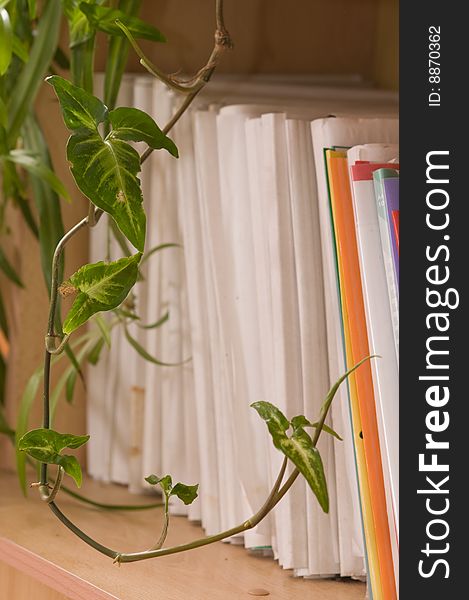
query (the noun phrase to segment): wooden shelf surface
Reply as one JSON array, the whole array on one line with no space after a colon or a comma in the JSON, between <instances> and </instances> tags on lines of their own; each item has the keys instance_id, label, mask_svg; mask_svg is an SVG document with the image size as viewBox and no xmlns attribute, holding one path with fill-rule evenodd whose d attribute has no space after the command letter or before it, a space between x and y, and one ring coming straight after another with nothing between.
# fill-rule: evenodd
<instances>
[{"instance_id":1,"label":"wooden shelf surface","mask_svg":"<svg viewBox=\"0 0 469 600\"><path fill-rule=\"evenodd\" d=\"M8 575L7 570L24 573L30 587L37 583L35 598L86 600L160 600L237 600L255 598L249 592L257 588L266 589L271 600L364 600L365 584L351 581L307 580L294 578L290 571L283 570L271 559L250 555L244 548L220 542L194 551L133 564L113 565L112 560L99 554L68 531L39 499L33 489L26 500L22 497L14 473L2 472L0 478L0 580L0 596L13 586L13 575ZM83 529L108 546L124 551L136 551L150 546L158 535L162 519L162 509L134 512L108 512L89 507L74 500L62 493L57 501L62 510ZM86 481L83 486L83 492L97 500L116 503L129 502L149 502L150 498L129 496L123 487ZM185 542L203 536L203 530L183 517L172 517L168 544ZM41 586L51 590L50 595L39 596ZM5 599L23 600L9 592Z\"/></svg>"}]
</instances>

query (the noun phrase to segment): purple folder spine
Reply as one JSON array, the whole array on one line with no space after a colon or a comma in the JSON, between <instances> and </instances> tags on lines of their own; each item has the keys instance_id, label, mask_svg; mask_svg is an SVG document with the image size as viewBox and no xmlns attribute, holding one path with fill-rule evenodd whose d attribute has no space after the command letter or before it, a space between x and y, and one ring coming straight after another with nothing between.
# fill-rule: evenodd
<instances>
[{"instance_id":1,"label":"purple folder spine","mask_svg":"<svg viewBox=\"0 0 469 600\"><path fill-rule=\"evenodd\" d=\"M399 253L393 223L393 217L392 215L393 211L399 211L399 177L384 178L384 192L386 204L387 220L390 238L392 242L392 249L393 259L397 282L399 286Z\"/></svg>"}]
</instances>

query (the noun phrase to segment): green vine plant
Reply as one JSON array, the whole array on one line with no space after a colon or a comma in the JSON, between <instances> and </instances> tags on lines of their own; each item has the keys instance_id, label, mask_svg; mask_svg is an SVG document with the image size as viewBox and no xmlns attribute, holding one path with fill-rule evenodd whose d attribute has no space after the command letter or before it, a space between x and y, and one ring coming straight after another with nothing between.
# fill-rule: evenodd
<instances>
[{"instance_id":1,"label":"green vine plant","mask_svg":"<svg viewBox=\"0 0 469 600\"><path fill-rule=\"evenodd\" d=\"M166 151L177 159L178 152L174 143L167 135L210 78L223 52L233 44L224 24L222 0L215 1L216 27L214 48L206 65L191 79L184 80L165 75L146 58L134 38L140 37L163 41L163 37L157 30L134 16L140 3L125 0L116 8L99 1L63 0L63 8L70 25L72 82L54 73L46 79L57 95L65 125L71 132L66 152L71 171L78 188L89 201L89 213L58 241L52 256L49 314L45 339L44 367L33 375L27 398L31 403L42 378L43 384L43 427L29 431L24 430L27 419L16 430L19 467L24 469L26 456L39 463L40 479L35 484L41 498L64 525L90 546L120 564L182 552L216 542L253 528L279 503L300 474L304 477L324 512L329 511L329 498L322 460L317 445L322 431L341 439L325 422L336 392L343 381L369 357L365 358L339 378L326 396L317 421L311 422L302 414L289 419L276 407L265 400L251 404L266 424L274 445L284 456L280 472L265 502L253 516L231 529L178 546L164 547L169 525L169 499L174 495L187 505L197 498L198 486L172 482L171 475L147 475L146 482L162 490L165 519L161 533L153 546L140 552L127 553L108 548L90 536L69 520L56 503L66 474L80 487L82 480L81 467L76 457L68 452L85 444L90 437L57 432L50 427L61 390L50 393L51 369L67 348L73 352L78 368L85 357L91 362L96 361L103 346L110 341L110 328L123 324L128 341L138 350L126 327L128 320L138 319L133 310L132 291L138 279L140 265L156 248L145 253L146 219L139 177L142 163L156 150ZM185 96L180 107L166 126L161 129L149 114L135 108L115 107L117 85L125 66L123 43L133 45L145 69ZM97 226L104 212L109 215L119 236L134 247L136 252L117 260L86 264L64 281L61 265L63 251L70 240L87 227ZM106 74L104 102L92 94L92 82L95 36L98 29L107 33L115 43L109 51L120 58ZM75 297L62 325L58 326L59 295ZM59 383L70 393L79 370L72 364L73 370L67 370ZM71 336L91 320L95 326L76 340ZM145 142L147 150L140 156L130 142ZM104 312L113 312L115 319L109 323L99 315ZM56 466L56 477L51 481L48 472L48 465ZM165 314L153 326L159 326L167 320ZM287 475L288 461L294 466Z\"/></svg>"}]
</instances>

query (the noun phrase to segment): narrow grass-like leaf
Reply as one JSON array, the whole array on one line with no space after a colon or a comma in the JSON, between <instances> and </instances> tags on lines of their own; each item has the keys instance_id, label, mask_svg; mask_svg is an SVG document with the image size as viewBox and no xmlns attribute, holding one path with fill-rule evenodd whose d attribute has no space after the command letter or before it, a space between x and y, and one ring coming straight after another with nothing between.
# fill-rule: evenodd
<instances>
[{"instance_id":1,"label":"narrow grass-like leaf","mask_svg":"<svg viewBox=\"0 0 469 600\"><path fill-rule=\"evenodd\" d=\"M157 359L151 355L140 345L138 341L133 338L129 332L127 327L124 325L124 330L126 338L129 343L137 352L141 357L150 362L159 366L173 367L180 366L186 363L189 359L176 363L166 363L161 361Z\"/></svg>"},{"instance_id":2,"label":"narrow grass-like leaf","mask_svg":"<svg viewBox=\"0 0 469 600\"><path fill-rule=\"evenodd\" d=\"M104 339L100 338L95 344L89 352L87 358L88 362L92 365L94 366L98 363L102 349L104 345Z\"/></svg>"},{"instance_id":3,"label":"narrow grass-like leaf","mask_svg":"<svg viewBox=\"0 0 469 600\"><path fill-rule=\"evenodd\" d=\"M22 42L18 36L14 35L13 38L12 49L13 53L24 63L27 63L29 59L29 54L26 45Z\"/></svg>"},{"instance_id":4,"label":"narrow grass-like leaf","mask_svg":"<svg viewBox=\"0 0 469 600\"><path fill-rule=\"evenodd\" d=\"M112 131L108 137L112 139L117 139L138 142L144 142L150 147L154 149L165 149L174 156L178 158L178 151L176 146L172 140L164 134L153 119L146 113L136 108L119 107L109 113L109 118L112 125Z\"/></svg>"},{"instance_id":5,"label":"narrow grass-like leaf","mask_svg":"<svg viewBox=\"0 0 469 600\"><path fill-rule=\"evenodd\" d=\"M4 334L7 339L9 335L9 329L8 324L3 297L0 289L0 329Z\"/></svg>"},{"instance_id":6,"label":"narrow grass-like leaf","mask_svg":"<svg viewBox=\"0 0 469 600\"><path fill-rule=\"evenodd\" d=\"M2 136L4 137L8 121L8 113L7 108L3 99L0 96L0 127L3 128Z\"/></svg>"},{"instance_id":7,"label":"narrow grass-like leaf","mask_svg":"<svg viewBox=\"0 0 469 600\"><path fill-rule=\"evenodd\" d=\"M33 20L36 18L37 14L37 0L28 0L29 19Z\"/></svg>"},{"instance_id":8,"label":"narrow grass-like leaf","mask_svg":"<svg viewBox=\"0 0 469 600\"><path fill-rule=\"evenodd\" d=\"M132 252L126 238L122 233L118 227L114 219L110 218L109 221L112 233L120 248L124 256L131 257Z\"/></svg>"},{"instance_id":9,"label":"narrow grass-like leaf","mask_svg":"<svg viewBox=\"0 0 469 600\"><path fill-rule=\"evenodd\" d=\"M8 133L9 142L13 147L24 121L34 103L36 95L51 62L57 46L62 13L60 0L48 0L44 5L44 9L40 18L37 32L29 56L29 60L22 70L10 95L9 113L10 125Z\"/></svg>"},{"instance_id":10,"label":"narrow grass-like leaf","mask_svg":"<svg viewBox=\"0 0 469 600\"><path fill-rule=\"evenodd\" d=\"M104 88L104 102L111 110L115 107L120 86L127 61L129 49L129 44L125 37L111 36L109 42L106 66ZM142 0L119 0L117 8L129 16L137 16Z\"/></svg>"},{"instance_id":11,"label":"narrow grass-like leaf","mask_svg":"<svg viewBox=\"0 0 469 600\"><path fill-rule=\"evenodd\" d=\"M41 365L33 374L28 381L22 396L18 416L16 430L16 440L17 444L16 461L17 473L20 485L24 495L26 495L27 484L26 479L26 455L18 450L18 444L19 440L26 431L28 426L29 417L43 374L43 369Z\"/></svg>"},{"instance_id":12,"label":"narrow grass-like leaf","mask_svg":"<svg viewBox=\"0 0 469 600\"><path fill-rule=\"evenodd\" d=\"M69 193L62 182L54 172L36 156L22 150L13 150L8 155L0 156L0 159L8 160L19 165L48 184L51 188L53 190L69 202L71 202L71 198Z\"/></svg>"},{"instance_id":13,"label":"narrow grass-like leaf","mask_svg":"<svg viewBox=\"0 0 469 600\"><path fill-rule=\"evenodd\" d=\"M33 197L39 219L39 235L41 262L42 269L48 290L50 290L51 280L51 271L52 259L55 247L64 234L59 196L40 178L31 173L30 182L33 193ZM51 169L52 165L45 139L39 126L34 117L31 114L25 122L23 129L23 137L27 148L40 157L41 162ZM63 279L63 259L59 266L59 280Z\"/></svg>"},{"instance_id":14,"label":"narrow grass-like leaf","mask_svg":"<svg viewBox=\"0 0 469 600\"><path fill-rule=\"evenodd\" d=\"M5 74L11 62L13 50L13 33L9 13L5 8L0 8L0 76Z\"/></svg>"},{"instance_id":15,"label":"narrow grass-like leaf","mask_svg":"<svg viewBox=\"0 0 469 600\"><path fill-rule=\"evenodd\" d=\"M143 263L147 261L152 255L164 249L169 248L182 248L181 244L175 243L163 243L152 248L146 252L144 254L142 258L141 264L143 265Z\"/></svg>"},{"instance_id":16,"label":"narrow grass-like leaf","mask_svg":"<svg viewBox=\"0 0 469 600\"><path fill-rule=\"evenodd\" d=\"M0 270L3 271L4 275L19 287L24 288L24 285L17 273L8 260L4 252L0 246Z\"/></svg>"},{"instance_id":17,"label":"narrow grass-like leaf","mask_svg":"<svg viewBox=\"0 0 469 600\"><path fill-rule=\"evenodd\" d=\"M137 322L137 326L142 329L148 330L153 329L159 328L160 327L169 320L169 318L170 314L168 310L161 318L156 321L156 322L144 325Z\"/></svg>"},{"instance_id":18,"label":"narrow grass-like leaf","mask_svg":"<svg viewBox=\"0 0 469 600\"><path fill-rule=\"evenodd\" d=\"M137 254L130 258L123 258L111 263L98 262L90 265L86 265L77 271L64 285L77 290L78 294L63 324L64 333L69 334L87 321L90 317L98 312L112 310L123 302L136 281L138 273L138 264L140 260L141 254Z\"/></svg>"},{"instance_id":19,"label":"narrow grass-like leaf","mask_svg":"<svg viewBox=\"0 0 469 600\"><path fill-rule=\"evenodd\" d=\"M96 315L95 315L94 319L100 330L102 334L104 340L106 344L110 349L111 345L111 331L109 326L106 320L98 314Z\"/></svg>"},{"instance_id":20,"label":"narrow grass-like leaf","mask_svg":"<svg viewBox=\"0 0 469 600\"><path fill-rule=\"evenodd\" d=\"M74 391L77 378L77 372L76 370L72 370L69 374L66 381L66 400L69 404L72 403L73 399Z\"/></svg>"},{"instance_id":21,"label":"narrow grass-like leaf","mask_svg":"<svg viewBox=\"0 0 469 600\"><path fill-rule=\"evenodd\" d=\"M30 204L27 198L23 197L24 196L20 193L15 196L15 200L22 214L24 219L30 230L37 239L39 236L39 231L37 223L35 218L31 210Z\"/></svg>"}]
</instances>

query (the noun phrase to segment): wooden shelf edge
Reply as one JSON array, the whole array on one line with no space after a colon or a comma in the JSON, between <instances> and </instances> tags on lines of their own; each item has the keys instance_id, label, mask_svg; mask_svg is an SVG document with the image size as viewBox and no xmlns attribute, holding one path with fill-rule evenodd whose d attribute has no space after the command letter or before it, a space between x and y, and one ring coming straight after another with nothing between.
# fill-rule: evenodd
<instances>
[{"instance_id":1,"label":"wooden shelf edge","mask_svg":"<svg viewBox=\"0 0 469 600\"><path fill-rule=\"evenodd\" d=\"M9 566L27 575L55 591L65 595L72 600L119 600L118 597L102 590L74 574L11 541L4 537L0 537L0 561Z\"/></svg>"}]
</instances>

